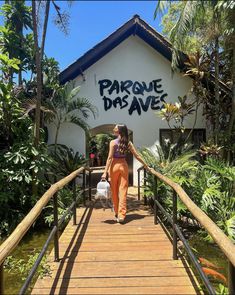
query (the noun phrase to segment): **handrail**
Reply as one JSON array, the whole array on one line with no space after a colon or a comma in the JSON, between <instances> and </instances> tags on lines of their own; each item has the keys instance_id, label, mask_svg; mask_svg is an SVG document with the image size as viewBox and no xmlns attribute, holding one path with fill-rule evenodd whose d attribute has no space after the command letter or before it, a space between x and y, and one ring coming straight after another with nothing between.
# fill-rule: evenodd
<instances>
[{"instance_id":1,"label":"handrail","mask_svg":"<svg viewBox=\"0 0 235 295\"><path fill-rule=\"evenodd\" d=\"M0 266L4 261L16 247L22 239L44 208L52 198L56 192L62 188L87 168L81 167L70 174L64 178L55 183L47 190L30 211L18 225L8 238L1 244L0 249Z\"/></svg>"},{"instance_id":2,"label":"handrail","mask_svg":"<svg viewBox=\"0 0 235 295\"><path fill-rule=\"evenodd\" d=\"M140 182L140 178L139 176L142 169L146 172L146 170L155 176L160 180L171 187L173 190L173 211L172 209L173 219L161 205L157 199L157 196L154 196L154 223L157 224L157 206L163 214L166 215L167 219L171 224L173 228L173 259L177 259L177 236L179 237L187 251L192 261L210 294L216 294L208 279L205 275L200 265L194 255L188 243L184 237L179 226L177 224L177 195L192 214L212 237L216 243L228 259L228 284L229 294L235 294L235 245L214 222L194 203L180 185L176 183L167 177L156 171L152 168L145 168L142 166L137 169L138 173L138 191L139 193ZM146 176L145 178L145 184L146 182Z\"/></svg>"}]
</instances>

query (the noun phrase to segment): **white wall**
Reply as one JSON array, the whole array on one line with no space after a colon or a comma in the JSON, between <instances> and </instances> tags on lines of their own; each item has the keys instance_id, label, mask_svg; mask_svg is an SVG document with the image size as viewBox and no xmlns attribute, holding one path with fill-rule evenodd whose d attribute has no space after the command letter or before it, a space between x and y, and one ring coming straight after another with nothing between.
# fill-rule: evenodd
<instances>
[{"instance_id":1,"label":"white wall","mask_svg":"<svg viewBox=\"0 0 235 295\"><path fill-rule=\"evenodd\" d=\"M136 111L130 116L128 112L128 107L122 109L113 107L107 111L104 111L104 103L99 91L99 86L98 81L104 79L123 81L126 80L149 82L156 79L161 78L162 89L169 95L165 100L168 102L176 102L178 97L188 93L192 85L191 79L176 73L172 78L171 71L170 62L141 39L137 36L131 36L94 64L84 72L85 78L85 82L80 76L76 80L76 84L81 85L80 96L88 98L90 102L98 107L99 114L97 118L90 117L88 123L92 128L104 124L108 124L125 123L133 132L133 143L138 148L144 146L151 147L159 142L159 128L168 128L166 123L150 108L147 112L142 112L140 116ZM61 128L58 142L66 144L75 150L79 150L81 153L85 153L85 147L84 132L77 127L71 124L66 124ZM197 123L196 128L205 128L205 122L200 110ZM136 170L141 164L134 159L134 184L137 185L137 175ZM49 129L49 141L53 142L54 132L50 124ZM192 127L194 115L186 121L186 127ZM113 99L119 95L112 93L109 97ZM129 96L128 101L132 101L133 95L132 92ZM143 96L144 101L150 93ZM152 96L157 93L152 92ZM141 95L136 95L137 97L141 97Z\"/></svg>"}]
</instances>

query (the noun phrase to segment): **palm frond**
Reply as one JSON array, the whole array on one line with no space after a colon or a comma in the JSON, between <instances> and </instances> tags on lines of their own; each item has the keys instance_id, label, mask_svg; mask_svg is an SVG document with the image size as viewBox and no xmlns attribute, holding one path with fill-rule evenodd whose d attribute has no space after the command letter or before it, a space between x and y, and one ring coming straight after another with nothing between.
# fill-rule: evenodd
<instances>
[{"instance_id":1,"label":"palm frond","mask_svg":"<svg viewBox=\"0 0 235 295\"><path fill-rule=\"evenodd\" d=\"M158 14L160 15L163 15L168 8L171 4L171 2L169 1L158 0L157 3L154 13L154 18L155 20Z\"/></svg>"},{"instance_id":2,"label":"palm frond","mask_svg":"<svg viewBox=\"0 0 235 295\"><path fill-rule=\"evenodd\" d=\"M172 43L172 69L175 71L179 63L180 55L180 50L184 49L183 45L186 37L191 28L192 28L194 20L196 16L202 8L201 5L201 1L186 1L185 0L183 9L176 24L173 27L170 33L170 40Z\"/></svg>"},{"instance_id":3,"label":"palm frond","mask_svg":"<svg viewBox=\"0 0 235 295\"><path fill-rule=\"evenodd\" d=\"M97 110L96 106L92 105L89 101L88 99L84 98L76 98L78 99L68 102L67 113L74 112L74 111L81 112L84 117L87 118L89 117L89 113L90 111L95 119L96 116L98 111Z\"/></svg>"},{"instance_id":4,"label":"palm frond","mask_svg":"<svg viewBox=\"0 0 235 295\"><path fill-rule=\"evenodd\" d=\"M22 108L24 109L24 113L23 117L27 116L32 111L36 109L37 101L37 99L36 98L32 98L30 99L26 99L22 104ZM41 107L40 108L43 113L47 114L48 118L53 119L55 116L55 112L53 108L48 104L46 105L41 105Z\"/></svg>"},{"instance_id":5,"label":"palm frond","mask_svg":"<svg viewBox=\"0 0 235 295\"><path fill-rule=\"evenodd\" d=\"M81 128L87 133L89 130L89 126L86 122L86 121L81 118L80 118L76 116L70 115L69 117L68 115L67 122L70 122L75 124Z\"/></svg>"}]
</instances>

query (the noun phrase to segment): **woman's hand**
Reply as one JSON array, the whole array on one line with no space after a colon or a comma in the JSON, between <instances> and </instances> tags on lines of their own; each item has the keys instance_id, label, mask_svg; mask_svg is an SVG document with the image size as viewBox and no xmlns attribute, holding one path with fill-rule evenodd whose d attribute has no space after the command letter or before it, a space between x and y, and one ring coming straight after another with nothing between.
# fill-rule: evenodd
<instances>
[{"instance_id":1,"label":"woman's hand","mask_svg":"<svg viewBox=\"0 0 235 295\"><path fill-rule=\"evenodd\" d=\"M107 175L107 172L104 172L101 177L101 179L106 179Z\"/></svg>"}]
</instances>

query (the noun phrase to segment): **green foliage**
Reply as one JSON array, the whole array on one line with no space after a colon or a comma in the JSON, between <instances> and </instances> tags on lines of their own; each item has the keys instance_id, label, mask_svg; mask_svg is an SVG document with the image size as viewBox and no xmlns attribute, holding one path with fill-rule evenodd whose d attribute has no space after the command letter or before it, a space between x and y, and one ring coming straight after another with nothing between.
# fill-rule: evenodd
<instances>
[{"instance_id":1,"label":"green foliage","mask_svg":"<svg viewBox=\"0 0 235 295\"><path fill-rule=\"evenodd\" d=\"M172 70L177 72L179 64L185 62L185 57L182 51L189 55L196 55L197 51L207 62L198 64L195 68L196 63L191 63L192 59L188 55L185 65L186 70L190 67L188 72L194 79L193 91L198 101L204 103L204 113L208 121L211 125L211 132L215 142L223 145L226 152L228 161L231 161L231 155L233 151L231 144L233 140L234 117L234 92L228 90L226 94L218 89L221 87L220 80L232 90L235 83L234 76L235 53L234 49L235 33L234 17L235 19L234 0L208 1L199 0L195 1L187 0L189 1L157 1L156 8L154 14L156 18L158 13L164 14L162 19L163 27L163 32L167 35L171 42L173 51L172 58ZM204 78L203 88L201 82L197 81L199 76ZM203 67L203 71L198 71L199 65ZM213 87L208 87L213 83ZM232 104L232 108L227 106Z\"/></svg>"},{"instance_id":2,"label":"green foliage","mask_svg":"<svg viewBox=\"0 0 235 295\"><path fill-rule=\"evenodd\" d=\"M235 240L235 191L234 187L235 181L235 167L230 167L221 160L209 157L205 161L202 165L195 159L196 153L191 151L183 153L179 156L172 157L171 148L166 149L163 147L157 146L156 150L151 150L146 148L141 151L142 156L148 165L174 181L180 185L197 205L201 209L233 240ZM155 177L151 174L147 174L147 182L145 190L146 196L152 196L156 195L167 211L171 212L172 206L172 190L166 185L159 181L157 182ZM193 217L179 199L178 202L178 211L180 215ZM203 232L205 239L210 240L209 236ZM158 189L155 188L157 183Z\"/></svg>"},{"instance_id":3,"label":"green foliage","mask_svg":"<svg viewBox=\"0 0 235 295\"><path fill-rule=\"evenodd\" d=\"M97 113L97 108L89 102L90 101L86 98L77 97L80 89L79 85L76 87L74 81L69 81L64 85L57 88L51 100L47 102L48 108L52 111L54 115L49 119L56 126L55 145L55 151L56 149L57 141L60 128L62 123L72 123L78 126L83 129L88 134L89 127L86 121L91 113L95 117Z\"/></svg>"},{"instance_id":4,"label":"green foliage","mask_svg":"<svg viewBox=\"0 0 235 295\"><path fill-rule=\"evenodd\" d=\"M13 70L9 72L9 78L12 82L13 77L13 73L19 73L19 85L22 81L21 71L29 68L29 61L34 58L31 48L32 43L29 36L31 33L28 34L28 30L32 29L31 13L31 9L29 6L25 5L25 1L17 1L11 0L1 6L1 13L4 18L4 27L0 27L0 36L2 47L2 53L6 54L13 61L20 61L17 66L13 66ZM24 33L27 32L27 34Z\"/></svg>"},{"instance_id":5,"label":"green foliage","mask_svg":"<svg viewBox=\"0 0 235 295\"><path fill-rule=\"evenodd\" d=\"M0 205L1 209L0 216L0 236L10 233L36 203L39 198L54 180L53 176L58 172L58 177L69 173L85 161L81 155L74 154L69 149L52 159L46 144L41 142L36 149L33 144L34 133L33 124L35 117L37 86L35 76L36 72L35 57L35 44L34 44L31 7L26 5L26 1L8 0L1 7L1 13L5 25L0 27L0 41L1 45L0 58ZM44 126L44 121L54 119L58 122L72 122L85 127L85 120L94 109L86 99L76 99L78 88L71 88L72 83L60 87L58 78L59 70L59 65L53 58L49 58L43 55L42 65L43 79L41 111L45 113L40 125ZM38 186L38 195L32 193L32 184ZM56 160L61 169L53 169ZM58 10L56 15L63 17L64 13ZM27 80L22 78L23 72L27 72ZM37 222L42 220L43 213ZM15 78L18 74L18 84ZM41 134L45 137L44 133L40 130ZM60 8L53 3L55 7ZM75 114L77 110L79 115ZM59 23L63 22L62 18Z\"/></svg>"},{"instance_id":6,"label":"green foliage","mask_svg":"<svg viewBox=\"0 0 235 295\"><path fill-rule=\"evenodd\" d=\"M94 145L95 143L96 148L99 152L100 156L101 157L104 164L107 158L109 149L109 144L112 139L114 139L114 136L110 134L106 134L100 133L90 139L93 143Z\"/></svg>"},{"instance_id":7,"label":"green foliage","mask_svg":"<svg viewBox=\"0 0 235 295\"><path fill-rule=\"evenodd\" d=\"M218 294L222 295L226 295L230 293L229 292L228 287L227 287L220 283L218 287Z\"/></svg>"},{"instance_id":8,"label":"green foliage","mask_svg":"<svg viewBox=\"0 0 235 295\"><path fill-rule=\"evenodd\" d=\"M65 187L58 191L58 217L59 221L60 219L65 213L69 206L72 204L73 200L73 192L71 188L69 187ZM52 225L54 220L53 209L53 205L48 205L45 209L46 212L45 215L44 219L46 223L50 226ZM80 191L80 189L77 185L76 188L76 195L79 196L78 203L82 202L82 198ZM67 215L65 219L65 225L71 218L72 213L71 213Z\"/></svg>"},{"instance_id":9,"label":"green foliage","mask_svg":"<svg viewBox=\"0 0 235 295\"><path fill-rule=\"evenodd\" d=\"M51 165L51 174L57 177L57 179L64 177L71 173L82 166L86 164L87 160L84 155L79 153L80 152L74 152L73 149L68 147L64 145L57 145L57 148L55 152L54 149L54 145L50 146L51 151L51 155L53 159L53 163Z\"/></svg>"},{"instance_id":10,"label":"green foliage","mask_svg":"<svg viewBox=\"0 0 235 295\"><path fill-rule=\"evenodd\" d=\"M21 133L21 130L25 128L26 126L30 124L30 120L26 119L24 121L21 117L23 112L20 106L20 103L15 94L13 86L9 83L4 83L0 81L0 138L3 145L10 146L13 142L13 136L17 142L18 136L18 132ZM26 138L24 135L22 139ZM25 129L24 132L25 135Z\"/></svg>"},{"instance_id":11,"label":"green foliage","mask_svg":"<svg viewBox=\"0 0 235 295\"><path fill-rule=\"evenodd\" d=\"M37 259L40 253L34 251L34 253L29 255L27 260L14 258L13 256L8 256L5 261L4 266L6 270L6 271L12 274L21 274L20 278L23 282L26 279L30 271ZM44 256L37 270L37 273L40 278L42 278L51 274L51 270L49 265L46 260L47 258L48 257Z\"/></svg>"},{"instance_id":12,"label":"green foliage","mask_svg":"<svg viewBox=\"0 0 235 295\"><path fill-rule=\"evenodd\" d=\"M174 1L176 2L172 2L165 14L163 15L162 20L163 34L168 37L170 36L170 33L178 19L179 19L181 11L183 10L185 4L184 1ZM188 53L193 53L200 49L201 49L200 35L196 32L193 34L189 34L185 36L184 45L184 50ZM158 1L161 2L163 1Z\"/></svg>"},{"instance_id":13,"label":"green foliage","mask_svg":"<svg viewBox=\"0 0 235 295\"><path fill-rule=\"evenodd\" d=\"M173 152L177 145L171 145L167 140L163 146L157 145L155 150L151 150L147 148L142 149L141 154L144 159L148 165L174 181L180 184L185 189L191 186L194 180L194 176L197 169L198 163L194 158L196 154L194 151L190 150L186 151L190 147L184 146L179 152ZM164 206L167 211L171 212L172 204L172 191L168 186L161 182L157 181L156 177L150 174L147 174L147 182L145 190L146 196L152 196L156 195ZM186 214L185 207L179 199L179 214Z\"/></svg>"},{"instance_id":14,"label":"green foliage","mask_svg":"<svg viewBox=\"0 0 235 295\"><path fill-rule=\"evenodd\" d=\"M0 153L0 205L2 209L0 213L0 236L11 232L15 227L23 218L37 201L38 196L32 195L32 190L31 186L32 180L39 185L39 193L43 193L47 183L44 177L48 170L51 164L51 159L47 151L47 146L41 142L38 149L35 149L31 142L26 142L24 143L17 143L10 147L9 151Z\"/></svg>"},{"instance_id":15,"label":"green foliage","mask_svg":"<svg viewBox=\"0 0 235 295\"><path fill-rule=\"evenodd\" d=\"M197 171L196 175L195 180L191 188L191 195L195 203L205 211L208 215L231 239L235 240L235 194L234 190L235 176L235 168L227 165L227 164L220 160L211 157L206 160L204 165L200 165Z\"/></svg>"}]
</instances>

